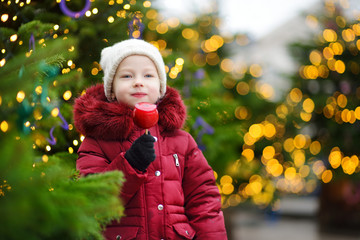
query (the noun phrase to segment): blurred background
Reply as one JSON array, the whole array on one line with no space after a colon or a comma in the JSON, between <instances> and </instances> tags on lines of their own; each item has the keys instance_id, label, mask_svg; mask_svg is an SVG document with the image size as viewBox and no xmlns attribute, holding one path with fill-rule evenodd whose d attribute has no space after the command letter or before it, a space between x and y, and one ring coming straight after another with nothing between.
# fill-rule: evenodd
<instances>
[{"instance_id":1,"label":"blurred background","mask_svg":"<svg viewBox=\"0 0 360 240\"><path fill-rule=\"evenodd\" d=\"M114 173L80 179L75 169L76 152L83 138L73 127L72 104L89 86L102 82L102 70L98 62L102 48L128 38L142 38L154 44L162 52L168 75L168 85L179 89L188 108L188 118L184 129L193 135L213 169L221 195L229 239L256 240L288 239L331 240L351 240L360 238L360 207L359 156L360 82L360 2L356 0L304 0L300 1L232 0L167 1L111 0L48 0L40 1L0 0L0 153L0 233L4 239L101 239L101 226L122 216L122 207L116 196L122 181L122 175Z\"/></svg>"}]
</instances>

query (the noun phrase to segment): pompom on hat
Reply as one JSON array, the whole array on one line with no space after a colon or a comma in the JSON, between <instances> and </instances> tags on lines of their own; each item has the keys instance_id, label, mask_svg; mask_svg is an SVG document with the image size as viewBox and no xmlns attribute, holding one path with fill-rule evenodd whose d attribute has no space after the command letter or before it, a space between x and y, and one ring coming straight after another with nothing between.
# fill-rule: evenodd
<instances>
[{"instance_id":1,"label":"pompom on hat","mask_svg":"<svg viewBox=\"0 0 360 240\"><path fill-rule=\"evenodd\" d=\"M137 39L128 39L115 44L109 47L104 48L101 53L100 65L103 70L104 74L103 78L105 95L109 101L113 100L111 96L113 82L116 71L118 67L122 60L129 56L134 55L141 55L149 57L154 63L157 69L158 74L160 79L160 97L164 96L166 92L166 74L165 65L162 57L159 51L156 47L149 43L143 40Z\"/></svg>"}]
</instances>

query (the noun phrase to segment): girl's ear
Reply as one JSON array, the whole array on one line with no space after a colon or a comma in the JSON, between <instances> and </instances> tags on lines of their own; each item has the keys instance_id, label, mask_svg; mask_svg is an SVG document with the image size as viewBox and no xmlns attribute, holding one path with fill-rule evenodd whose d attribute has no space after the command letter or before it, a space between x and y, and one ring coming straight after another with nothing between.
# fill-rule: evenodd
<instances>
[{"instance_id":1,"label":"girl's ear","mask_svg":"<svg viewBox=\"0 0 360 240\"><path fill-rule=\"evenodd\" d=\"M116 100L115 94L112 92L111 95L111 100L114 101Z\"/></svg>"}]
</instances>

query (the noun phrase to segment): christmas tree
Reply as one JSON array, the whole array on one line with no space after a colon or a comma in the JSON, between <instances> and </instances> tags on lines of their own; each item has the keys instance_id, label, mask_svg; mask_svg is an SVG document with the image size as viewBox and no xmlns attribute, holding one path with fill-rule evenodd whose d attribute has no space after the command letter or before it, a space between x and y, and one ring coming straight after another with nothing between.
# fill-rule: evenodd
<instances>
[{"instance_id":1,"label":"christmas tree","mask_svg":"<svg viewBox=\"0 0 360 240\"><path fill-rule=\"evenodd\" d=\"M70 59L75 57L78 40L69 36L59 40L53 30L53 24L34 20L14 26L10 23L0 29L2 55L0 73L2 77L0 97L1 112L0 137L2 157L0 175L0 193L1 233L3 238L8 239L28 238L33 239L103 239L102 235L103 227L111 221L120 219L123 209L121 201L118 197L122 181L122 173L117 172L81 177L75 169L75 163L76 157L71 146L76 145L75 140L71 144L56 145L58 139L66 140L74 133L72 125L68 123L66 119L71 119L71 105L66 102L68 93L63 91L58 92L57 88L61 89L71 82L73 87L77 86L76 80L81 79L81 74L75 72L66 74ZM23 3L16 4L8 2L8 6L0 8L8 12L2 14L1 21L6 22L13 9L21 9ZM16 16L23 16L21 10L16 10L12 18L16 22ZM53 137L55 133L59 133L58 138ZM35 38L39 40L39 44L35 44ZM24 42L29 42L29 47L25 46Z\"/></svg>"},{"instance_id":2,"label":"christmas tree","mask_svg":"<svg viewBox=\"0 0 360 240\"><path fill-rule=\"evenodd\" d=\"M291 77L293 85L288 98L288 103L291 107L294 120L299 128L298 132L314 143L313 148L309 147L310 151L320 152L316 158L305 158L321 183L320 206L320 218L321 226L328 229L337 228L350 228L355 231L360 226L359 217L360 200L359 195L359 173L360 169L359 160L359 151L357 146L360 114L360 100L358 79L360 71L359 62L360 39L359 41L360 31L359 16L351 12L348 3L341 1L325 1L322 11L315 16L311 15L307 16L307 21L313 26L317 26L312 37L308 42L294 43L291 47L293 54L300 66L299 71ZM291 128L288 123L287 128Z\"/></svg>"}]
</instances>

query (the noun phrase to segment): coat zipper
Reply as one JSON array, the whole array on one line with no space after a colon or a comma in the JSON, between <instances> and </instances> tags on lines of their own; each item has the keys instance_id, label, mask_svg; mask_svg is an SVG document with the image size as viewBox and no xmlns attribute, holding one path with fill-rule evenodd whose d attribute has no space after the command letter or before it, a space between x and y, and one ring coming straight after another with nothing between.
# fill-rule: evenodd
<instances>
[{"instance_id":1,"label":"coat zipper","mask_svg":"<svg viewBox=\"0 0 360 240\"><path fill-rule=\"evenodd\" d=\"M180 166L178 156L177 154L173 154L173 156L175 160L175 164L178 168Z\"/></svg>"},{"instance_id":2,"label":"coat zipper","mask_svg":"<svg viewBox=\"0 0 360 240\"><path fill-rule=\"evenodd\" d=\"M177 168L179 176L180 181L183 181L181 180L182 178L182 177L180 165L179 158L177 154L173 154L174 159L175 161L175 165Z\"/></svg>"}]
</instances>

